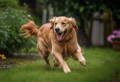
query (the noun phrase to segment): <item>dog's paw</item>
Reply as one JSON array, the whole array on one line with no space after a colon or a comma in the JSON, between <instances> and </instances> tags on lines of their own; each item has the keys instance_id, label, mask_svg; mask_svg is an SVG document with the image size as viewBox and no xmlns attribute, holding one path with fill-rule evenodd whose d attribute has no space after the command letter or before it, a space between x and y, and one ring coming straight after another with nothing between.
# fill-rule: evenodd
<instances>
[{"instance_id":1,"label":"dog's paw","mask_svg":"<svg viewBox=\"0 0 120 82\"><path fill-rule=\"evenodd\" d=\"M70 67L69 69L68 65L65 65L63 69L64 71L64 73L68 73L71 72Z\"/></svg>"},{"instance_id":2,"label":"dog's paw","mask_svg":"<svg viewBox=\"0 0 120 82\"><path fill-rule=\"evenodd\" d=\"M86 66L86 61L84 60L79 62L81 63L79 64Z\"/></svg>"},{"instance_id":3,"label":"dog's paw","mask_svg":"<svg viewBox=\"0 0 120 82\"><path fill-rule=\"evenodd\" d=\"M64 69L64 73L68 73L72 71L69 69Z\"/></svg>"},{"instance_id":4,"label":"dog's paw","mask_svg":"<svg viewBox=\"0 0 120 82\"><path fill-rule=\"evenodd\" d=\"M81 56L79 60L80 64L84 65L85 66L86 65L86 61L84 57L85 56Z\"/></svg>"}]
</instances>

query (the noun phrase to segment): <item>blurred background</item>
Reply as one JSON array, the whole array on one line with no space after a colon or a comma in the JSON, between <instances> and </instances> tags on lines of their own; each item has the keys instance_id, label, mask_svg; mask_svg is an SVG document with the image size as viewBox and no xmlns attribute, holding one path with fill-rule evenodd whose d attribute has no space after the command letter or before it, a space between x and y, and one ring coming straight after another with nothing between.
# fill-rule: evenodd
<instances>
[{"instance_id":1,"label":"blurred background","mask_svg":"<svg viewBox=\"0 0 120 82\"><path fill-rule=\"evenodd\" d=\"M0 0L0 81L3 82L14 82L12 81L21 82L75 82L120 82L120 1L118 0ZM36 39L34 37L30 38L26 38L21 34L23 33L20 29L21 25L27 23L28 19L35 21L36 25L39 27L43 24L47 22L51 18L55 16L63 16L72 17L76 19L79 28L77 32L78 36L78 41L80 45L84 52L83 52L85 57L87 61L87 65L85 66L80 65L79 62L69 59L65 61L70 65L72 72L68 74L67 75L63 73L61 68L57 67L59 68L53 66L53 61L51 56L49 57L50 61L52 67L50 67L46 66L45 62L41 59L37 49L36 43Z\"/></svg>"},{"instance_id":2,"label":"blurred background","mask_svg":"<svg viewBox=\"0 0 120 82\"><path fill-rule=\"evenodd\" d=\"M21 34L20 27L21 25L26 23L28 19L31 19L35 21L38 26L39 26L45 23L51 18L55 16L66 16L75 18L79 27L78 34L78 40L81 46L90 47L94 46L95 47L111 47L111 45L107 40L108 36L112 33L113 30L117 30L120 29L120 11L119 0L93 0L95 1L91 0L0 0L0 53L3 54L7 54L5 55L10 56L14 53L17 52L24 52L35 51L36 49L36 41L34 38L34 36L32 39L28 38L24 38Z\"/></svg>"}]
</instances>

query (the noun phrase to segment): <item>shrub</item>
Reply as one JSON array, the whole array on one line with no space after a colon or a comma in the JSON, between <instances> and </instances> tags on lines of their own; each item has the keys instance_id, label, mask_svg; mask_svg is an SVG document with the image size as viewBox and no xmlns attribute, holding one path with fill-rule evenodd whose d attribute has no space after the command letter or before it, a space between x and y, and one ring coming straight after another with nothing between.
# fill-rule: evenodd
<instances>
[{"instance_id":1,"label":"shrub","mask_svg":"<svg viewBox=\"0 0 120 82\"><path fill-rule=\"evenodd\" d=\"M28 16L27 12L22 9L17 10L17 9L10 7L8 9L8 6L5 10L5 8L2 10L0 10L0 53L3 54L7 54L7 55L12 53L15 52L16 52L25 47L31 47L33 44L33 40L29 39L26 39L21 35L20 30L20 26L25 23L27 22L29 14Z\"/></svg>"},{"instance_id":2,"label":"shrub","mask_svg":"<svg viewBox=\"0 0 120 82\"><path fill-rule=\"evenodd\" d=\"M19 7L17 3L18 3L18 0L0 0L0 6L1 8L6 7L16 7L14 8Z\"/></svg>"}]
</instances>

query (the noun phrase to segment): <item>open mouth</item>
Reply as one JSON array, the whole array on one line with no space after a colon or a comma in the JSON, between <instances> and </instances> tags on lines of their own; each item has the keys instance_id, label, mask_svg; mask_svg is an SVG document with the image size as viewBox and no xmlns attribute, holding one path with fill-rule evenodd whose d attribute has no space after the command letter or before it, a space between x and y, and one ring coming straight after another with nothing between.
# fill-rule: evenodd
<instances>
[{"instance_id":1,"label":"open mouth","mask_svg":"<svg viewBox=\"0 0 120 82\"><path fill-rule=\"evenodd\" d=\"M57 33L57 36L56 37L58 41L64 40L63 39L64 35L66 34L67 30L66 30L63 32Z\"/></svg>"},{"instance_id":2,"label":"open mouth","mask_svg":"<svg viewBox=\"0 0 120 82\"><path fill-rule=\"evenodd\" d=\"M58 39L56 40L60 40L59 41L63 39L64 33L59 33L60 34L57 34L56 38Z\"/></svg>"}]
</instances>

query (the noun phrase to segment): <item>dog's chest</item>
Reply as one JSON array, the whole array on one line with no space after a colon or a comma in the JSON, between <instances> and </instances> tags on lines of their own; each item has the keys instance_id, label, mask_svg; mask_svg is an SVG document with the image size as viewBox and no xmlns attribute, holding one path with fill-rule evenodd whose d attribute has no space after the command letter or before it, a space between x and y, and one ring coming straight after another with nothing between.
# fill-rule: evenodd
<instances>
[{"instance_id":1,"label":"dog's chest","mask_svg":"<svg viewBox=\"0 0 120 82\"><path fill-rule=\"evenodd\" d=\"M63 46L62 50L62 54L65 58L67 56L71 56L75 51L76 49L74 45L70 45L66 44L64 45Z\"/></svg>"}]
</instances>

